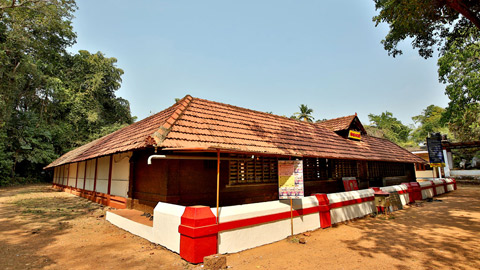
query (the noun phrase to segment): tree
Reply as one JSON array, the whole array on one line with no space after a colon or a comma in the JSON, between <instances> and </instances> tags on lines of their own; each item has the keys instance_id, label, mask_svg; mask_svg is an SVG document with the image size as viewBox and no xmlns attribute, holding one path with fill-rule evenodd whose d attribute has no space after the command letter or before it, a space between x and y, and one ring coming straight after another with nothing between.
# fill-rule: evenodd
<instances>
[{"instance_id":1,"label":"tree","mask_svg":"<svg viewBox=\"0 0 480 270\"><path fill-rule=\"evenodd\" d=\"M419 50L419 54L425 58L431 57L435 46L442 48L446 43L465 38L465 34L474 29L480 29L480 1L473 0L374 0L376 9L380 12L373 19L377 26L383 22L388 23L390 27L389 32L382 43L390 55L395 56L403 53L397 46L399 42L408 38L412 38L412 46Z\"/></svg>"},{"instance_id":2,"label":"tree","mask_svg":"<svg viewBox=\"0 0 480 270\"><path fill-rule=\"evenodd\" d=\"M303 104L302 104L299 106L300 112L296 112L291 118L303 121L309 122L313 122L314 118L314 117L310 115L313 113L313 109L308 108L308 106Z\"/></svg>"},{"instance_id":3,"label":"tree","mask_svg":"<svg viewBox=\"0 0 480 270\"><path fill-rule=\"evenodd\" d=\"M371 123L371 126L367 128L367 132L374 136L382 135L380 136L391 141L395 143L405 145L408 141L411 128L402 124L401 121L394 117L391 112L386 111L379 115L369 114L368 116ZM371 128L376 129L375 131Z\"/></svg>"},{"instance_id":4,"label":"tree","mask_svg":"<svg viewBox=\"0 0 480 270\"><path fill-rule=\"evenodd\" d=\"M71 20L76 6L73 0L38 0L36 1L3 1L0 5L0 121L0 134L5 138L0 141L0 147L2 154L2 160L0 168L0 182L9 182L11 177L16 176L16 172L27 173L23 168L40 167L46 162L50 161L55 155L50 139L52 135L47 122L52 120L46 117L44 112L58 81L56 77L58 59L66 54L66 48L74 43L76 37L71 25Z\"/></svg>"},{"instance_id":5,"label":"tree","mask_svg":"<svg viewBox=\"0 0 480 270\"><path fill-rule=\"evenodd\" d=\"M461 41L455 41L438 61L440 82L447 84L445 91L450 100L449 104L446 110L444 119L449 122L449 126L456 138L466 141L471 140L478 140L480 137L480 42L469 39Z\"/></svg>"},{"instance_id":6,"label":"tree","mask_svg":"<svg viewBox=\"0 0 480 270\"><path fill-rule=\"evenodd\" d=\"M11 183L19 179L38 179L43 173L42 168L61 154L81 144L132 122L128 101L116 97L114 92L119 89L123 71L116 67L116 58L107 58L101 53L91 54L85 50L71 56L65 49L75 43L76 36L72 28L71 22L76 6L74 0L31 0L17 1L0 1L0 185Z\"/></svg>"},{"instance_id":7,"label":"tree","mask_svg":"<svg viewBox=\"0 0 480 270\"><path fill-rule=\"evenodd\" d=\"M115 92L121 87L121 76L124 71L116 66L117 59L113 58L106 58L100 51L95 54L91 54L87 51L81 50L78 54L65 56L63 60L62 75L60 78L63 83L53 100L53 105L60 109L52 110L57 118L62 118L72 125L74 136L77 140L75 147L83 144L97 137L98 130L102 129L109 130L108 126L115 125L131 124L133 119L130 113L129 102L122 98L116 97Z\"/></svg>"},{"instance_id":8,"label":"tree","mask_svg":"<svg viewBox=\"0 0 480 270\"><path fill-rule=\"evenodd\" d=\"M438 132L442 134L449 134L449 132L445 122L443 119L443 115L446 109L434 105L430 105L424 110L423 110L422 114L412 117L412 119L415 123L420 125L412 132L412 138L414 142L418 144L423 143L428 135L433 132Z\"/></svg>"}]
</instances>

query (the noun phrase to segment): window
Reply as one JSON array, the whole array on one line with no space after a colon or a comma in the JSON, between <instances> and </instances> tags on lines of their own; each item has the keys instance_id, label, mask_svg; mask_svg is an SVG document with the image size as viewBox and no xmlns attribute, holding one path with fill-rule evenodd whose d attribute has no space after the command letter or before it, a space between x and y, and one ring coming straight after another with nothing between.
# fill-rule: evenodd
<instances>
[{"instance_id":1,"label":"window","mask_svg":"<svg viewBox=\"0 0 480 270\"><path fill-rule=\"evenodd\" d=\"M372 161L368 162L368 168L369 178L378 178L387 177L398 176L402 176L406 175L405 170L405 164L403 163L385 162L377 162Z\"/></svg>"},{"instance_id":2,"label":"window","mask_svg":"<svg viewBox=\"0 0 480 270\"><path fill-rule=\"evenodd\" d=\"M342 179L342 177L357 177L357 164L355 160L344 160L332 159L330 160L331 164L331 170L332 178L335 179Z\"/></svg>"},{"instance_id":3,"label":"window","mask_svg":"<svg viewBox=\"0 0 480 270\"><path fill-rule=\"evenodd\" d=\"M242 155L230 154L230 158L238 158L238 160L229 160L229 184L232 185L250 184L261 183L278 183L278 158L274 157L270 157L256 156L253 160L247 155Z\"/></svg>"},{"instance_id":4,"label":"window","mask_svg":"<svg viewBox=\"0 0 480 270\"><path fill-rule=\"evenodd\" d=\"M329 178L328 167L328 159L316 158L304 158L303 161L304 177L304 181L306 181L325 180Z\"/></svg>"}]
</instances>

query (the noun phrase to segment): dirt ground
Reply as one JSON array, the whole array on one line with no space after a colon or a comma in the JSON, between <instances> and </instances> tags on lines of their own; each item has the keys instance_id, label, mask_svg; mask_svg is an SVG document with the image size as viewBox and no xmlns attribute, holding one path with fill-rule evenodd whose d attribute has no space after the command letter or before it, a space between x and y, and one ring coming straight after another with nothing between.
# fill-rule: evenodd
<instances>
[{"instance_id":1,"label":"dirt ground","mask_svg":"<svg viewBox=\"0 0 480 270\"><path fill-rule=\"evenodd\" d=\"M287 239L271 244L227 256L227 264L230 269L456 269L480 269L480 186L470 186L464 185L456 191L438 197L432 202L424 202L394 213L393 218L387 219L383 216L368 217L329 228L314 231L305 237L306 245ZM105 221L105 208L85 199L51 189L49 185L32 185L22 187L0 188L0 269L203 269L202 265L192 265L181 259L178 255L122 230Z\"/></svg>"}]
</instances>

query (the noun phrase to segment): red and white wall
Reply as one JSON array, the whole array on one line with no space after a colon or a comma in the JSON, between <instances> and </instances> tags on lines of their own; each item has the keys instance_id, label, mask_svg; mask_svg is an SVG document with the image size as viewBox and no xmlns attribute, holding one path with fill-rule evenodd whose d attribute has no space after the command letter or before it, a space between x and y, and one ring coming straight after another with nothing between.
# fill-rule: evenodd
<instances>
[{"instance_id":1,"label":"red and white wall","mask_svg":"<svg viewBox=\"0 0 480 270\"><path fill-rule=\"evenodd\" d=\"M219 209L218 224L216 214L216 209L203 206L186 207L164 203L160 203L155 207L153 227L136 223L109 212L106 219L118 226L178 253L186 260L193 263L203 262L203 257L217 253L231 253L267 244L284 239L291 234L290 207L289 201L285 200L223 207ZM375 212L374 197L374 189L327 194L318 194L293 201L293 233L297 234L316 229L329 227L333 224L368 215ZM440 179L431 181L407 183L400 185L379 188L387 192L398 191L403 205L419 200L433 197L456 189L456 182L452 179Z\"/></svg>"}]
</instances>

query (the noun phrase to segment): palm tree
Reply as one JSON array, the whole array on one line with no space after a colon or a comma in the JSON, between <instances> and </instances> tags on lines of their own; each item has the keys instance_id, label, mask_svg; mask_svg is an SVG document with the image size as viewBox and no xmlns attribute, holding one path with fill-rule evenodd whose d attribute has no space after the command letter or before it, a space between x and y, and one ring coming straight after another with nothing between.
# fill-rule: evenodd
<instances>
[{"instance_id":1,"label":"palm tree","mask_svg":"<svg viewBox=\"0 0 480 270\"><path fill-rule=\"evenodd\" d=\"M303 104L302 104L299 106L300 112L293 113L295 114L293 115L299 120L309 122L313 122L314 118L311 114L313 113L313 109L308 108L308 106Z\"/></svg>"}]
</instances>

